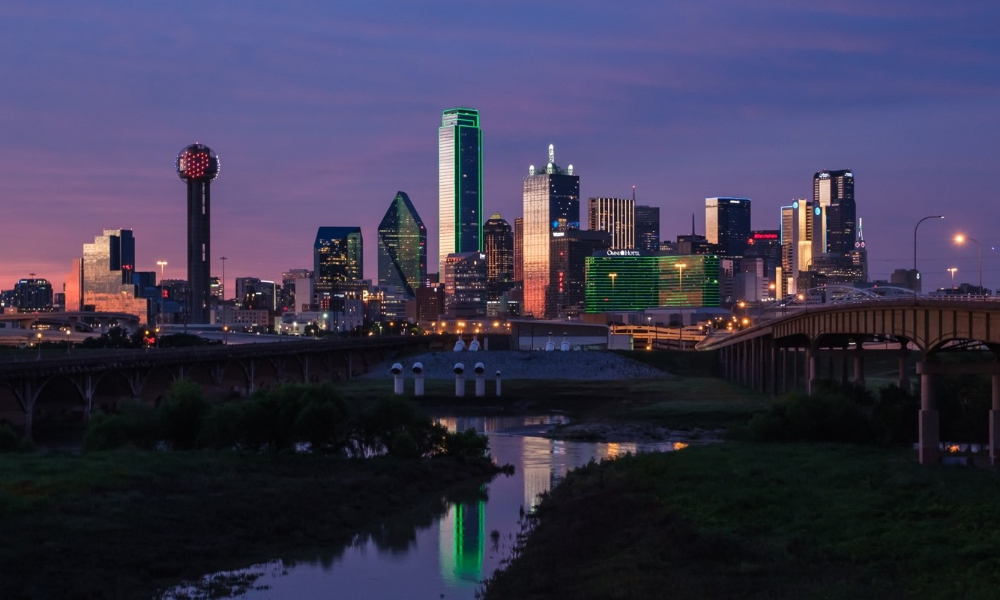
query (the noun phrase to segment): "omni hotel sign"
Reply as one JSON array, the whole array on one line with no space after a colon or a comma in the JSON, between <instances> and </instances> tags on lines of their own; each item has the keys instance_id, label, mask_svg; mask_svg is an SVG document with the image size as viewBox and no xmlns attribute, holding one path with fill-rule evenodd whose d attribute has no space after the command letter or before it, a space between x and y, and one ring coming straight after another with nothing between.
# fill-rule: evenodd
<instances>
[{"instance_id":1,"label":"omni hotel sign","mask_svg":"<svg viewBox=\"0 0 1000 600\"><path fill-rule=\"evenodd\" d=\"M644 255L640 250L632 249L613 249L606 249L606 256L638 257Z\"/></svg>"}]
</instances>

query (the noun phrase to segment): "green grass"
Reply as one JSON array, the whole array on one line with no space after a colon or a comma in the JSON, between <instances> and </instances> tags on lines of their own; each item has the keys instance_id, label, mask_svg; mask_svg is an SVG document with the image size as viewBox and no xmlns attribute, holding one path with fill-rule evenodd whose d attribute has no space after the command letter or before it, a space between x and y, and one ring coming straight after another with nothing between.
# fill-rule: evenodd
<instances>
[{"instance_id":1,"label":"green grass","mask_svg":"<svg viewBox=\"0 0 1000 600\"><path fill-rule=\"evenodd\" d=\"M408 514L423 522L444 510L443 495L473 494L495 469L484 461L466 462L441 459L410 461L379 459L354 461L306 455L243 455L208 452L146 452L124 451L82 455L5 455L0 458L0 588L1 598L151 598L158 589L219 570L238 568L278 558L305 559L336 552L356 534L371 530L393 515Z\"/></svg>"},{"instance_id":2,"label":"green grass","mask_svg":"<svg viewBox=\"0 0 1000 600\"><path fill-rule=\"evenodd\" d=\"M1000 479L991 471L919 467L910 451L831 445L757 445L729 443L691 448L671 454L630 457L574 471L539 507L536 526L514 562L489 585L486 599L503 598L761 598L844 599L870 598L995 599L1000 580Z\"/></svg>"}]
</instances>

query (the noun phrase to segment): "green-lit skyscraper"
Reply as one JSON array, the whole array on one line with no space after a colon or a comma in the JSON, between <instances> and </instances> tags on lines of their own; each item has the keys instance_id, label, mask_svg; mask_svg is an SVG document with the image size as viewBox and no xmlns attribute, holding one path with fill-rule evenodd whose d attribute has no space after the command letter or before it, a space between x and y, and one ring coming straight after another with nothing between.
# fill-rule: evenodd
<instances>
[{"instance_id":1,"label":"green-lit skyscraper","mask_svg":"<svg viewBox=\"0 0 1000 600\"><path fill-rule=\"evenodd\" d=\"M405 301L416 299L416 289L422 286L426 277L427 244L426 235L426 228L406 193L399 190L393 199L378 228L378 285L386 289L383 307L384 316L396 319L406 318Z\"/></svg>"},{"instance_id":2,"label":"green-lit skyscraper","mask_svg":"<svg viewBox=\"0 0 1000 600\"><path fill-rule=\"evenodd\" d=\"M479 124L479 114L477 110L465 108L456 108L443 111L442 124L438 131L439 153L439 250L438 272L441 273L448 254L482 251L482 136Z\"/></svg>"}]
</instances>

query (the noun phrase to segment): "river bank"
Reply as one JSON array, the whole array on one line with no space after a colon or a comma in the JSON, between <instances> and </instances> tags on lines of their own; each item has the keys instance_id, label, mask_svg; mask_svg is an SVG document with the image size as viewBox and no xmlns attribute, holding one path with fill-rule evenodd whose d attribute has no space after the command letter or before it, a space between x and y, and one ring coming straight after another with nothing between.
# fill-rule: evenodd
<instances>
[{"instance_id":1,"label":"river bank","mask_svg":"<svg viewBox=\"0 0 1000 600\"><path fill-rule=\"evenodd\" d=\"M925 468L916 464L912 451L847 445L761 444L730 443L690 447L674 453L633 456L582 467L568 475L537 507L532 530L507 569L497 573L486 588L485 599L701 597L705 598L821 598L825 599L892 598L995 598L1000 580L1000 514L995 503L1000 481L993 472L974 469Z\"/></svg>"},{"instance_id":2,"label":"river bank","mask_svg":"<svg viewBox=\"0 0 1000 600\"><path fill-rule=\"evenodd\" d=\"M480 486L494 476L497 470L490 462L439 458L419 460L378 459L352 460L310 455L243 455L226 452L155 452L121 451L90 453L79 456L53 454L5 455L0 460L0 567L0 598L141 598L206 573L241 567L278 556L294 560L336 552L358 535L384 526L388 516L415 511L437 516L447 509L448 502L478 496Z\"/></svg>"}]
</instances>

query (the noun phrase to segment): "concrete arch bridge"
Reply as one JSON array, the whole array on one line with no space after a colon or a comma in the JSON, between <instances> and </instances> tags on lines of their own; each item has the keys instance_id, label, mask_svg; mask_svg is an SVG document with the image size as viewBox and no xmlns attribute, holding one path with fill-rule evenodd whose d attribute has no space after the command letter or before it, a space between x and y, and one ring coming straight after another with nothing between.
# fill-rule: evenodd
<instances>
[{"instance_id":1,"label":"concrete arch bridge","mask_svg":"<svg viewBox=\"0 0 1000 600\"><path fill-rule=\"evenodd\" d=\"M806 307L732 334L714 333L697 346L699 350L718 350L724 377L741 382L762 392L783 393L796 389L812 392L819 377L822 359L828 359L832 376L834 359L839 358L843 367L842 379L848 380L848 364L853 363L853 381L862 386L865 382L865 357L888 352L898 356L898 382L903 389L909 389L909 357L913 349L920 352L915 371L921 378L921 405L919 425L919 457L922 464L940 460L940 436L939 417L933 392L933 380L936 375L988 374L992 376L992 407L989 418L991 460L996 463L1000 454L1000 328L1000 299L936 299L908 298L851 301ZM941 362L938 357L943 351L990 350L991 362L966 363Z\"/></svg>"},{"instance_id":2,"label":"concrete arch bridge","mask_svg":"<svg viewBox=\"0 0 1000 600\"><path fill-rule=\"evenodd\" d=\"M303 383L347 379L363 373L397 355L425 350L439 342L438 336L394 336L376 338L286 341L272 343L168 349L76 352L63 358L1 363L0 368L0 422L6 421L30 437L38 418L89 419L93 410L110 409L122 399L138 399L154 403L164 396L173 381L183 379L201 385L209 395L246 396L263 387L292 382Z\"/></svg>"}]
</instances>

